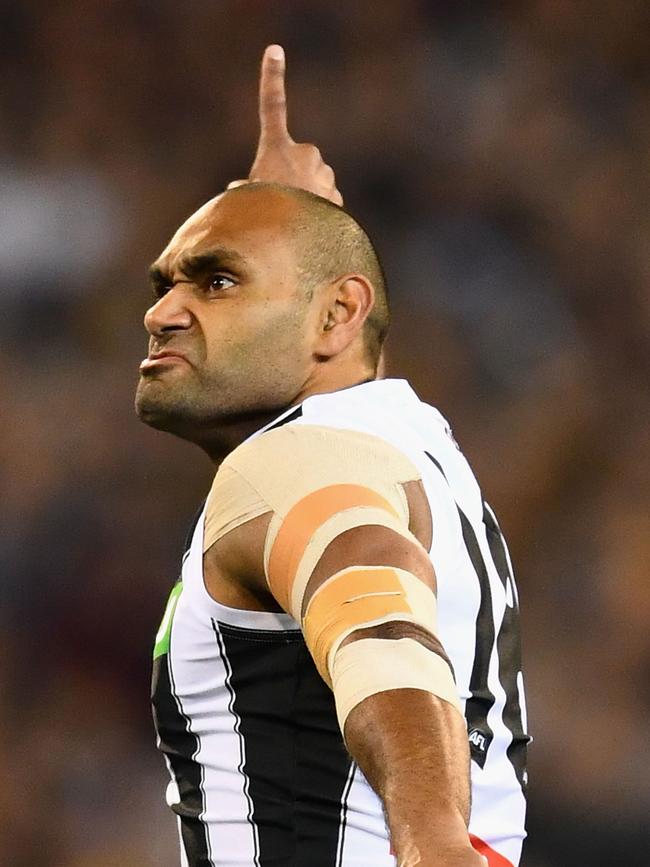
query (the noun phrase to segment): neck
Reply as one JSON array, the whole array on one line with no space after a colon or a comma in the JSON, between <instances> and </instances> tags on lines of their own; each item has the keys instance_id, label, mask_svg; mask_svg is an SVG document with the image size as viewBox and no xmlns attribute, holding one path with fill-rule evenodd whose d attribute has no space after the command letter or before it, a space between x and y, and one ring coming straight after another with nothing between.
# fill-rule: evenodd
<instances>
[{"instance_id":1,"label":"neck","mask_svg":"<svg viewBox=\"0 0 650 867\"><path fill-rule=\"evenodd\" d=\"M253 434L272 421L286 409L295 404L291 403L288 407L276 409L272 411L248 414L244 416L239 416L224 420L220 422L218 431L210 433L209 437L202 441L195 440L196 444L205 451L217 468L230 453Z\"/></svg>"},{"instance_id":2,"label":"neck","mask_svg":"<svg viewBox=\"0 0 650 867\"><path fill-rule=\"evenodd\" d=\"M355 379L330 380L327 384L306 384L294 399L286 405L270 411L254 412L224 420L220 423L218 431L213 431L205 441L194 440L207 454L217 468L229 454L249 437L292 407L296 407L309 397L318 394L330 393L353 387L377 378L369 372L366 376L360 375Z\"/></svg>"}]
</instances>

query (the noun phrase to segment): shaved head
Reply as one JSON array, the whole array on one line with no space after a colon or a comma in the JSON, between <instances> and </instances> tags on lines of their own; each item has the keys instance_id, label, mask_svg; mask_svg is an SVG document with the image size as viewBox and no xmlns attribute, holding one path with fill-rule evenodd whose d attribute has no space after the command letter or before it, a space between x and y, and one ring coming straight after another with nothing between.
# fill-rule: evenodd
<instances>
[{"instance_id":1,"label":"shaved head","mask_svg":"<svg viewBox=\"0 0 650 867\"><path fill-rule=\"evenodd\" d=\"M357 273L366 277L375 289L375 302L365 323L364 334L368 358L376 368L389 325L390 314L384 273L376 251L365 230L347 211L328 200L304 190L273 183L250 183L231 190L226 195L250 195L264 189L275 190L292 199L297 206L289 224L289 232L296 245L298 264L305 291L311 295L316 287L349 273Z\"/></svg>"},{"instance_id":2,"label":"shaved head","mask_svg":"<svg viewBox=\"0 0 650 867\"><path fill-rule=\"evenodd\" d=\"M231 189L207 202L181 225L149 271L156 300L144 316L149 338L149 355L142 361L136 397L137 412L145 423L199 444L214 457L222 453L229 430L254 419L258 422L312 394L342 389L374 377L389 318L383 274L371 242L359 224L341 208L311 193L281 185L256 183Z\"/></svg>"}]
</instances>

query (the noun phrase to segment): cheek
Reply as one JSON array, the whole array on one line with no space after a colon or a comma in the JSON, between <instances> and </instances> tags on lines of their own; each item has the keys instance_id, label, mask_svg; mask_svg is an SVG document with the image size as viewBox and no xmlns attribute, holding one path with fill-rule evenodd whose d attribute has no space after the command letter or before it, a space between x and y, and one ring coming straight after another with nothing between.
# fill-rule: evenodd
<instances>
[{"instance_id":1,"label":"cheek","mask_svg":"<svg viewBox=\"0 0 650 867\"><path fill-rule=\"evenodd\" d=\"M295 305L281 305L270 303L254 310L248 309L239 311L239 315L234 315L228 325L219 335L213 334L207 342L209 359L218 365L220 361L225 362L237 362L238 367L254 367L262 361L267 365L271 363L278 367L288 362L297 363L306 353L305 315L303 310L297 309Z\"/></svg>"}]
</instances>

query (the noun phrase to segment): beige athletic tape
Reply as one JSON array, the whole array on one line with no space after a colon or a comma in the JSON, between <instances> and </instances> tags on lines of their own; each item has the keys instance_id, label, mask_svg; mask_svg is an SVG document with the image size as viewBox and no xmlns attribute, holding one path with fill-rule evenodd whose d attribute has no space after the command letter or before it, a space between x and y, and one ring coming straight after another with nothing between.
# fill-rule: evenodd
<instances>
[{"instance_id":1,"label":"beige athletic tape","mask_svg":"<svg viewBox=\"0 0 650 867\"><path fill-rule=\"evenodd\" d=\"M252 519L270 511L269 506L250 483L231 467L223 464L217 473L207 500L204 526L203 551L205 552L219 539L231 530Z\"/></svg>"},{"instance_id":2,"label":"beige athletic tape","mask_svg":"<svg viewBox=\"0 0 650 867\"><path fill-rule=\"evenodd\" d=\"M400 521L384 510L358 507L335 515L317 530L309 541L298 567L291 592L291 609L301 615L305 591L310 578L317 564L332 541L348 530L363 526L382 526L392 530L415 544L419 544L409 531L404 528Z\"/></svg>"},{"instance_id":3,"label":"beige athletic tape","mask_svg":"<svg viewBox=\"0 0 650 867\"><path fill-rule=\"evenodd\" d=\"M306 425L288 425L253 438L234 450L223 463L215 478L207 503L204 536L204 551L232 529L262 514L273 512L265 542L264 567L269 585L282 606L299 621L305 589L314 568L328 545L340 534L353 527L368 525L387 526L419 545L408 529L409 515L403 484L420 478L418 470L405 455L378 437L354 431Z\"/></svg>"},{"instance_id":4,"label":"beige athletic tape","mask_svg":"<svg viewBox=\"0 0 650 867\"><path fill-rule=\"evenodd\" d=\"M306 541L290 534L285 535L283 527L272 550L266 573L269 585L278 598L287 598L289 611L299 620L301 615L305 590L314 569L331 542L346 531L355 528L365 526L384 526L418 544L412 535L403 526L400 520L384 509L370 507L358 506L334 514L314 529L313 533ZM286 546L279 552L280 556L276 560L275 555L280 541L286 542ZM267 537L267 543L272 537L274 528L270 525ZM289 561L290 565L284 565Z\"/></svg>"},{"instance_id":5,"label":"beige athletic tape","mask_svg":"<svg viewBox=\"0 0 650 867\"><path fill-rule=\"evenodd\" d=\"M347 512L354 512L352 527L365 524L364 518L370 510L398 517L396 510L386 499L368 487L357 485L331 485L312 492L297 502L281 522L272 522L267 536L266 547L268 554L266 573L270 588L278 601L289 610L294 611L291 588L300 564L310 543L313 549L315 534L324 524L334 517ZM320 550L318 557L330 541L343 530L339 529ZM303 594L299 594L301 604Z\"/></svg>"},{"instance_id":6,"label":"beige athletic tape","mask_svg":"<svg viewBox=\"0 0 650 867\"><path fill-rule=\"evenodd\" d=\"M405 482L421 478L418 470L405 455L378 437L358 432L310 425L292 424L267 432L244 443L227 457L224 464L238 471L255 489L271 510L285 518L298 501L315 491L335 485L357 485L371 489L390 503L394 510L408 523L408 504L402 486Z\"/></svg>"},{"instance_id":7,"label":"beige athletic tape","mask_svg":"<svg viewBox=\"0 0 650 867\"><path fill-rule=\"evenodd\" d=\"M330 683L330 663L343 640L354 631L392 621L406 621L418 624L433 634L436 632L437 606L435 595L430 587L408 571L388 566L345 568L323 583L315 592L308 604L302 624L306 642L313 656L318 669L325 681Z\"/></svg>"},{"instance_id":8,"label":"beige athletic tape","mask_svg":"<svg viewBox=\"0 0 650 867\"><path fill-rule=\"evenodd\" d=\"M242 444L226 458L215 477L206 508L204 546L208 547L231 529L270 510L276 513L271 543L283 520L297 502L316 490L335 485L357 485L370 488L386 500L403 520L408 524L408 505L402 486L405 482L420 479L418 470L405 455L379 437L354 431L310 425L287 425L254 438Z\"/></svg>"},{"instance_id":9,"label":"beige athletic tape","mask_svg":"<svg viewBox=\"0 0 650 867\"><path fill-rule=\"evenodd\" d=\"M403 638L398 640L378 639L360 639L340 648L334 657L332 669L332 680L339 724L342 732L349 713L363 700L374 694L389 690L410 688L429 692L449 703L462 713L456 686L449 666L442 658L413 639Z\"/></svg>"}]
</instances>

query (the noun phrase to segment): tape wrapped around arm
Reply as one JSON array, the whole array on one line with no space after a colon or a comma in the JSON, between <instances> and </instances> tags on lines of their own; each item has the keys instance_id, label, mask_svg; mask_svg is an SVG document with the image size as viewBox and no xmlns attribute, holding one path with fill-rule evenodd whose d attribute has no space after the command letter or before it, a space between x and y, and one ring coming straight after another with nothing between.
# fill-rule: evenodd
<instances>
[{"instance_id":1,"label":"tape wrapped around arm","mask_svg":"<svg viewBox=\"0 0 650 867\"><path fill-rule=\"evenodd\" d=\"M338 649L333 658L331 673L338 720L342 734L350 712L365 699L377 693L395 689L416 689L428 692L449 703L462 714L461 704L450 667L444 659L412 638L390 639L370 639L356 640Z\"/></svg>"}]
</instances>

